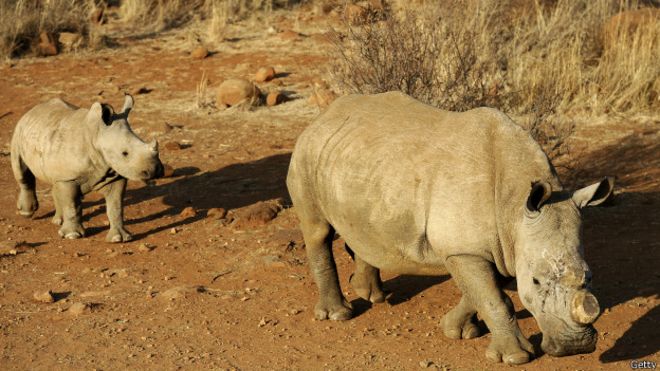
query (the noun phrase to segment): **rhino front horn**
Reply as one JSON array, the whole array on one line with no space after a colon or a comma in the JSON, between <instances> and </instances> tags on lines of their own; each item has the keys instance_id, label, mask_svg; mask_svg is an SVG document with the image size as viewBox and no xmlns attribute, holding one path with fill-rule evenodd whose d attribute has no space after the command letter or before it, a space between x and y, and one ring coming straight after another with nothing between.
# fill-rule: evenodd
<instances>
[{"instance_id":1,"label":"rhino front horn","mask_svg":"<svg viewBox=\"0 0 660 371\"><path fill-rule=\"evenodd\" d=\"M595 296L587 291L583 290L579 290L574 296L572 301L571 316L574 321L583 325L587 325L594 322L600 313L600 306Z\"/></svg>"},{"instance_id":2,"label":"rhino front horn","mask_svg":"<svg viewBox=\"0 0 660 371\"><path fill-rule=\"evenodd\" d=\"M154 139L148 143L152 151L157 152L158 152L158 143L156 139Z\"/></svg>"}]
</instances>

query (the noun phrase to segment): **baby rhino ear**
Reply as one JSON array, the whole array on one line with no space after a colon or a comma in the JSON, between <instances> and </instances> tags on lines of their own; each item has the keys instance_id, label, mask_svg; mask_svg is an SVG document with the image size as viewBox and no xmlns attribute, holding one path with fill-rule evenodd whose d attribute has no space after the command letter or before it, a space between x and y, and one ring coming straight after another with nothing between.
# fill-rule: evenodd
<instances>
[{"instance_id":1,"label":"baby rhino ear","mask_svg":"<svg viewBox=\"0 0 660 371\"><path fill-rule=\"evenodd\" d=\"M129 94L125 94L125 99L124 104L121 112L127 115L133 107L134 103L134 101L133 97Z\"/></svg>"},{"instance_id":2,"label":"baby rhino ear","mask_svg":"<svg viewBox=\"0 0 660 371\"><path fill-rule=\"evenodd\" d=\"M106 104L103 104L96 102L91 107L88 115L94 120L100 120L107 126L111 125L112 123L113 110L112 107Z\"/></svg>"},{"instance_id":3,"label":"baby rhino ear","mask_svg":"<svg viewBox=\"0 0 660 371\"><path fill-rule=\"evenodd\" d=\"M582 208L586 206L596 206L601 204L607 200L612 193L614 185L614 177L607 177L599 182L575 191L572 196L572 199L578 207Z\"/></svg>"}]
</instances>

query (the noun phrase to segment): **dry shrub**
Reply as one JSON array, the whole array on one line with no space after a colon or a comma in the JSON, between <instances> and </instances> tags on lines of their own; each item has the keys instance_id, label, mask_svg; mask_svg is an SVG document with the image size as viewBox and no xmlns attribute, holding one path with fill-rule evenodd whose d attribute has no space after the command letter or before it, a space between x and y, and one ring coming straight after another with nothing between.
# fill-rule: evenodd
<instances>
[{"instance_id":1,"label":"dry shrub","mask_svg":"<svg viewBox=\"0 0 660 371\"><path fill-rule=\"evenodd\" d=\"M388 15L388 19L360 26L347 25L348 30L343 40L338 38L334 70L335 79L341 91L371 94L392 90L400 90L425 102L444 109L461 111L480 106L491 106L524 118L532 133L553 156L561 153L561 146L574 127L568 117L589 117L606 113L649 114L657 113L660 69L659 22L635 30L631 38L614 44L604 52L600 35L602 23L617 12L636 7L629 2L616 3L608 0L504 1L473 1L428 2L414 9L409 7Z\"/></svg>"},{"instance_id":2,"label":"dry shrub","mask_svg":"<svg viewBox=\"0 0 660 371\"><path fill-rule=\"evenodd\" d=\"M230 24L260 15L281 8L290 9L302 3L312 2L316 0L122 0L120 8L120 18L132 28L140 31L157 32L182 26L196 20L206 21L207 30L205 39L209 41L222 41L225 27Z\"/></svg>"},{"instance_id":3,"label":"dry shrub","mask_svg":"<svg viewBox=\"0 0 660 371\"><path fill-rule=\"evenodd\" d=\"M145 31L157 32L181 26L194 18L195 12L203 7L205 0L125 0L120 3L119 14L122 20L133 28Z\"/></svg>"},{"instance_id":4,"label":"dry shrub","mask_svg":"<svg viewBox=\"0 0 660 371\"><path fill-rule=\"evenodd\" d=\"M40 33L45 32L55 37L58 32L72 32L81 34L87 38L90 33L90 23L89 14L94 4L90 1L66 0L33 1L27 0L1 0L0 5L0 58L4 59L14 57L24 53L34 47L39 38ZM95 34L94 38L99 37Z\"/></svg>"}]
</instances>

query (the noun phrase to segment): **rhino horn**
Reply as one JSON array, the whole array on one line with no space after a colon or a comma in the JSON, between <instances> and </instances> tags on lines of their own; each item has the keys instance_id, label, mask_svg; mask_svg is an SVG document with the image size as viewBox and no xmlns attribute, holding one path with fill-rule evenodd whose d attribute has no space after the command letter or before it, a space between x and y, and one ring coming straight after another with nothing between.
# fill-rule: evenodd
<instances>
[{"instance_id":1,"label":"rhino horn","mask_svg":"<svg viewBox=\"0 0 660 371\"><path fill-rule=\"evenodd\" d=\"M600 306L595 296L586 290L579 290L574 294L571 307L571 317L576 322L583 325L587 325L594 322L600 313Z\"/></svg>"},{"instance_id":2,"label":"rhino horn","mask_svg":"<svg viewBox=\"0 0 660 371\"><path fill-rule=\"evenodd\" d=\"M152 151L157 152L158 152L158 143L156 139L154 139L147 143L152 150Z\"/></svg>"}]
</instances>

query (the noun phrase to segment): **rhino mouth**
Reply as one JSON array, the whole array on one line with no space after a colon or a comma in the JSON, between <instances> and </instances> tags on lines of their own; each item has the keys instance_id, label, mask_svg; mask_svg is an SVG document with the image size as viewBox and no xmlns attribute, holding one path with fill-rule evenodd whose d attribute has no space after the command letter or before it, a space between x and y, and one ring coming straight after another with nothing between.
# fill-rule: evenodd
<instances>
[{"instance_id":1,"label":"rhino mouth","mask_svg":"<svg viewBox=\"0 0 660 371\"><path fill-rule=\"evenodd\" d=\"M153 170L144 170L140 172L140 180L144 181L163 177L164 175L164 167L162 163L158 163Z\"/></svg>"},{"instance_id":2,"label":"rhino mouth","mask_svg":"<svg viewBox=\"0 0 660 371\"><path fill-rule=\"evenodd\" d=\"M562 333L558 336L549 336L544 333L541 345L542 350L547 354L557 357L594 352L597 342L597 332L593 326L589 325L583 327L577 331L571 331Z\"/></svg>"}]
</instances>

